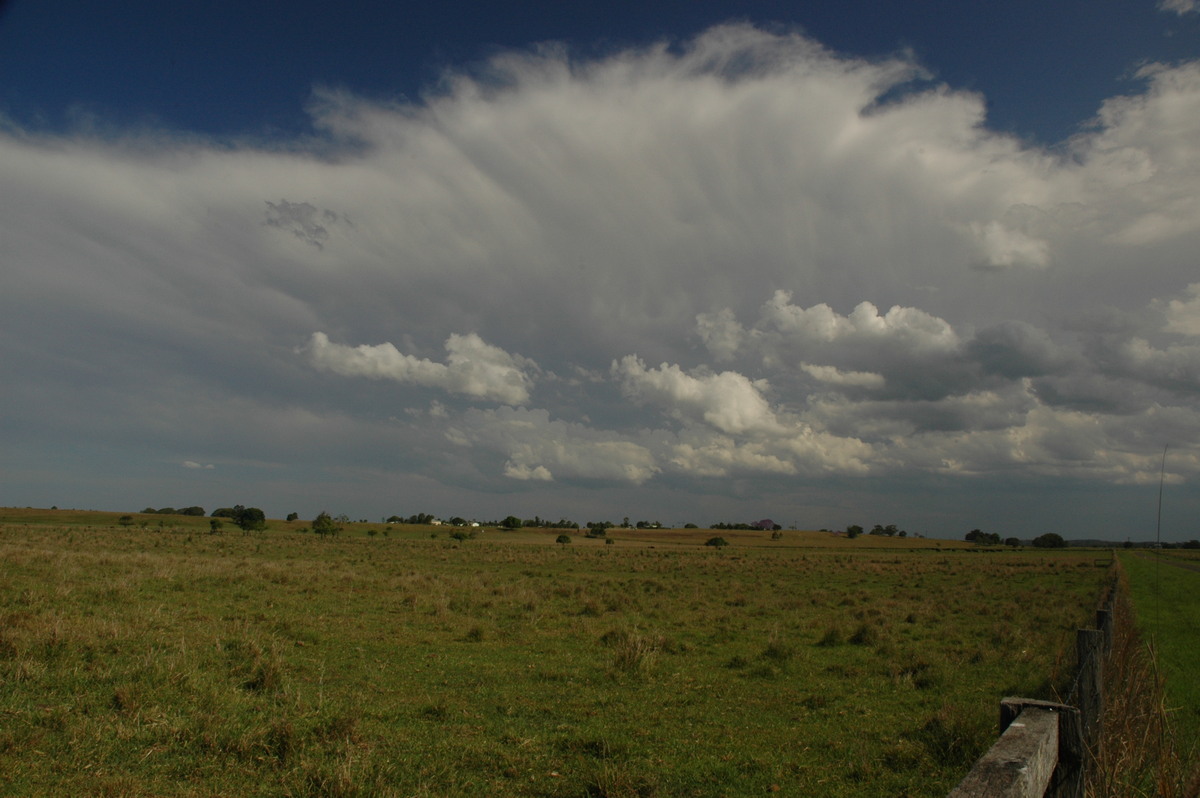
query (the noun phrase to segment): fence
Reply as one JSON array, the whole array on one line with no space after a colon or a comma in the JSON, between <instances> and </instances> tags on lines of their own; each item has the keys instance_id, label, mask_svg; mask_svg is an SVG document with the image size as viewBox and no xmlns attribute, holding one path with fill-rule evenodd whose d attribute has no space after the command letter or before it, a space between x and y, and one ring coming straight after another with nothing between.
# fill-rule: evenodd
<instances>
[{"instance_id":1,"label":"fence","mask_svg":"<svg viewBox=\"0 0 1200 798\"><path fill-rule=\"evenodd\" d=\"M1019 698L1004 698L1000 708L1000 737L948 797L955 798L1082 798L1085 774L1097 750L1099 729L1104 700L1102 687L1104 662L1112 647L1114 603L1118 586L1114 578L1096 614L1096 628L1077 630L1077 672L1065 704Z\"/></svg>"}]
</instances>

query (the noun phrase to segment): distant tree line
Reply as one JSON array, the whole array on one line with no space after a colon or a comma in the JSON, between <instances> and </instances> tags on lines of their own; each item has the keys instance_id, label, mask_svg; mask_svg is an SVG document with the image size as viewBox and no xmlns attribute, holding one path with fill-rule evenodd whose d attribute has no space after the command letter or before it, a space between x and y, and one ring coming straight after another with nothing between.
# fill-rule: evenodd
<instances>
[{"instance_id":1,"label":"distant tree line","mask_svg":"<svg viewBox=\"0 0 1200 798\"><path fill-rule=\"evenodd\" d=\"M560 529L579 530L579 523L563 518L553 521L536 516L526 520L511 514L502 520L474 523L456 515L444 523L457 527L482 526L511 530L526 528ZM267 529L265 513L259 508L236 505L212 510L211 532L221 532L223 520L228 520L246 532ZM1064 548L1069 543L1058 533L1045 533L1027 542L1015 537L1003 538L997 533L973 529L963 537L967 541L982 545L1019 547L1027 543L1037 548ZM638 521L632 524L629 517L625 517L620 525L610 521L588 521L585 526L588 537L605 537L608 529L660 529L663 525L657 521ZM344 513L335 517L322 511L306 530L322 535L338 535L349 519ZM895 524L875 524L869 532L860 525L850 525L845 528L846 537L854 538L864 534L904 538L909 534ZM166 506L161 508L147 507L140 514L173 515L203 517L206 511L200 506L174 507ZM431 513L417 513L406 517L392 515L385 520L390 524L430 525L441 522ZM762 531L762 523L717 522L708 527L715 530ZM1154 546L1164 548L1200 549L1200 541L1194 539L1185 542L1139 543L1142 547ZM119 520L122 525L133 526L134 516L126 515ZM1075 545L1108 545L1103 541L1076 541ZM299 515L294 512L287 515L288 522L298 521ZM685 523L683 529L697 529L696 523ZM1136 545L1128 540L1123 546L1130 548Z\"/></svg>"},{"instance_id":2,"label":"distant tree line","mask_svg":"<svg viewBox=\"0 0 1200 798\"><path fill-rule=\"evenodd\" d=\"M404 518L397 515L392 515L386 519L386 523L395 524L419 524L426 525L431 524L435 519L434 515L423 513L417 513Z\"/></svg>"},{"instance_id":3,"label":"distant tree line","mask_svg":"<svg viewBox=\"0 0 1200 798\"><path fill-rule=\"evenodd\" d=\"M530 520L511 515L501 520L492 520L480 522L474 522L459 516L454 516L443 522L452 526L478 526L491 527L512 530L524 528L574 529L580 528L578 523L567 519L561 519L554 521L536 516ZM392 515L386 519L386 523L397 524L428 525L442 523L436 516L428 513L417 513L406 517L397 515Z\"/></svg>"},{"instance_id":4,"label":"distant tree line","mask_svg":"<svg viewBox=\"0 0 1200 798\"><path fill-rule=\"evenodd\" d=\"M893 524L884 525L876 524L867 534L874 536L882 536L906 538L908 534L906 530L900 529L897 525ZM846 536L852 539L857 538L866 532L861 525L850 525L846 527Z\"/></svg>"},{"instance_id":5,"label":"distant tree line","mask_svg":"<svg viewBox=\"0 0 1200 798\"><path fill-rule=\"evenodd\" d=\"M568 529L580 529L579 523L561 517L558 521L551 521L548 519L543 519L535 515L534 519L526 519L522 520L520 526L525 528ZM505 528L514 528L512 524L514 520L514 516L509 516L500 524Z\"/></svg>"},{"instance_id":6,"label":"distant tree line","mask_svg":"<svg viewBox=\"0 0 1200 798\"><path fill-rule=\"evenodd\" d=\"M973 542L979 545L1004 545L1014 548L1020 547L1023 543L1019 538L1011 537L1002 539L998 533L985 533L978 529L974 529L964 535L964 539L969 542ZM1045 533L1030 541L1031 545L1038 548L1062 548L1067 546L1065 539L1057 533Z\"/></svg>"},{"instance_id":7,"label":"distant tree line","mask_svg":"<svg viewBox=\"0 0 1200 798\"><path fill-rule=\"evenodd\" d=\"M996 533L985 533L978 529L974 529L964 535L964 539L969 542L974 542L981 545L1001 545L1001 540L1000 535Z\"/></svg>"},{"instance_id":8,"label":"distant tree line","mask_svg":"<svg viewBox=\"0 0 1200 798\"><path fill-rule=\"evenodd\" d=\"M489 521L482 525L509 530L525 528L566 529L576 530L580 528L579 523L563 518L553 521L536 516L531 519L522 519L514 515L510 515L499 521Z\"/></svg>"},{"instance_id":9,"label":"distant tree line","mask_svg":"<svg viewBox=\"0 0 1200 798\"><path fill-rule=\"evenodd\" d=\"M204 508L199 506L192 506L177 509L172 507L165 507L157 509L150 507L145 508L141 513L145 514L179 515L204 517L205 513Z\"/></svg>"}]
</instances>

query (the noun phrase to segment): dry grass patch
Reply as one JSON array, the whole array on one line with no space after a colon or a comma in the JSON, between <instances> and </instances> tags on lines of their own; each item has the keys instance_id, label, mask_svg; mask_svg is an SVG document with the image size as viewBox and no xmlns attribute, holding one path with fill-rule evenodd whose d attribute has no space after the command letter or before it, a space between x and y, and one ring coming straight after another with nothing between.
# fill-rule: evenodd
<instances>
[{"instance_id":1,"label":"dry grass patch","mask_svg":"<svg viewBox=\"0 0 1200 798\"><path fill-rule=\"evenodd\" d=\"M716 552L675 537L677 545L555 545L552 536L518 542L497 531L463 543L400 533L327 538L275 530L254 537L116 528L94 529L24 526L0 528L0 680L0 772L13 775L13 794L91 794L103 776L128 794L577 796L584 795L746 795L770 792L848 796L942 794L961 778L960 754L986 748L1000 696L1049 690L1057 655L1092 608L1100 573L1055 556L927 550L827 550L788 546L796 536ZM1023 658L1002 647L1015 639L1029 642ZM1029 614L1009 613L1032 598Z\"/></svg>"}]
</instances>

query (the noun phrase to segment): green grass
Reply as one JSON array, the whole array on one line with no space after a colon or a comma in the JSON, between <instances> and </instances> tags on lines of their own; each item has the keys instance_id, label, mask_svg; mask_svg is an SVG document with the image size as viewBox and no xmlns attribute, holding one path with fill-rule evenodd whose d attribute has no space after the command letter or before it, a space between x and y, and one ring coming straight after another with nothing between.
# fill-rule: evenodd
<instances>
[{"instance_id":1,"label":"green grass","mask_svg":"<svg viewBox=\"0 0 1200 798\"><path fill-rule=\"evenodd\" d=\"M213 535L188 527L113 528L63 524L11 524L0 529L0 780L10 795L734 796L767 793L842 796L944 795L994 740L997 703L1004 694L1050 698L1070 671L1075 629L1089 620L1104 575L1089 552L989 552L732 545L720 552L683 541L553 544L554 536L512 538L492 531L463 543L417 529L326 540L277 528L262 535Z\"/></svg>"},{"instance_id":2,"label":"green grass","mask_svg":"<svg viewBox=\"0 0 1200 798\"><path fill-rule=\"evenodd\" d=\"M1128 575L1138 626L1147 642L1152 645L1163 676L1174 729L1184 751L1200 752L1200 573L1171 565L1172 560L1197 565L1196 558L1181 557L1175 552L1166 555L1150 552L1143 555L1122 552L1122 564ZM1155 558L1162 556L1162 562L1154 562Z\"/></svg>"}]
</instances>

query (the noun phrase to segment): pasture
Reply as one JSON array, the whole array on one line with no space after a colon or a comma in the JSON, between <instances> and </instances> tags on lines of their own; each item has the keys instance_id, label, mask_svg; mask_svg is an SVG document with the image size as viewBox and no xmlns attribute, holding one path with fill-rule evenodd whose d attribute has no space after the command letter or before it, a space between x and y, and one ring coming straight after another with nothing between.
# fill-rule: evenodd
<instances>
[{"instance_id":1,"label":"pasture","mask_svg":"<svg viewBox=\"0 0 1200 798\"><path fill-rule=\"evenodd\" d=\"M1200 622L1200 556L1190 550L1171 550L1121 554L1122 563L1129 577L1132 597L1142 635L1155 651L1158 669L1165 682L1168 712L1181 749L1196 761L1195 752L1200 751Z\"/></svg>"},{"instance_id":2,"label":"pasture","mask_svg":"<svg viewBox=\"0 0 1200 798\"><path fill-rule=\"evenodd\" d=\"M833 538L821 533L714 533L703 531L612 532L614 545L573 535L571 544L555 544L557 533L483 531L476 539L455 541L442 529L369 525L325 540L278 521L266 533L210 535L204 518L114 527L116 516L26 515L0 523L0 777L8 794L155 796L737 796L759 794L842 796L944 796L994 739L998 700L1005 695L1051 698L1071 672L1075 629L1089 622L1107 569L1096 567L1094 551L982 551L938 541ZM730 540L722 550L701 545L713 533Z\"/></svg>"}]
</instances>

